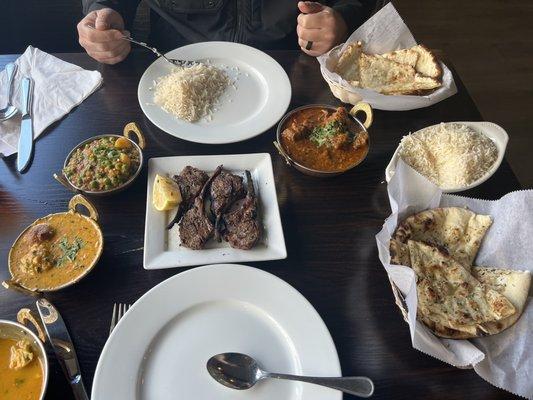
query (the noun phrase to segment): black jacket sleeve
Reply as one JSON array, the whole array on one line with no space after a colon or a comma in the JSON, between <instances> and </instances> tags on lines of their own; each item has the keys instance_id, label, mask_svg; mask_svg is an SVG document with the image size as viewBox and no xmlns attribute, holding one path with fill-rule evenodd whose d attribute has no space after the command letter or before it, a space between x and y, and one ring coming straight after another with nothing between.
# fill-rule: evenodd
<instances>
[{"instance_id":1,"label":"black jacket sleeve","mask_svg":"<svg viewBox=\"0 0 533 400\"><path fill-rule=\"evenodd\" d=\"M84 14L104 8L111 8L121 14L125 22L126 27L129 28L135 17L136 11L140 0L82 0Z\"/></svg>"},{"instance_id":2,"label":"black jacket sleeve","mask_svg":"<svg viewBox=\"0 0 533 400\"><path fill-rule=\"evenodd\" d=\"M358 27L368 19L376 6L376 0L332 0L329 5L331 7L341 14L348 27L348 36Z\"/></svg>"}]
</instances>

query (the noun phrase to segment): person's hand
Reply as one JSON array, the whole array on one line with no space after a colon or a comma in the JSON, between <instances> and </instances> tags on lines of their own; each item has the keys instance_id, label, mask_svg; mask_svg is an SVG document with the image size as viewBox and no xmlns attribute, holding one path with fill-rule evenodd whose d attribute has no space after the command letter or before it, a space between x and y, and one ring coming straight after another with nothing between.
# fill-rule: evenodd
<instances>
[{"instance_id":1,"label":"person's hand","mask_svg":"<svg viewBox=\"0 0 533 400\"><path fill-rule=\"evenodd\" d=\"M77 27L79 35L79 43L91 57L100 62L108 64L115 64L125 59L131 49L130 42L121 38L124 35L129 35L129 32L124 31L124 22L122 16L117 12L109 7L88 13L78 24Z\"/></svg>"},{"instance_id":2,"label":"person's hand","mask_svg":"<svg viewBox=\"0 0 533 400\"><path fill-rule=\"evenodd\" d=\"M297 26L298 44L304 52L312 56L318 56L328 51L336 45L342 42L346 37L348 29L346 23L340 14L333 9L316 2L305 1L299 1L298 6L300 13L297 18L298 25ZM312 42L312 46L309 50L308 42Z\"/></svg>"}]
</instances>

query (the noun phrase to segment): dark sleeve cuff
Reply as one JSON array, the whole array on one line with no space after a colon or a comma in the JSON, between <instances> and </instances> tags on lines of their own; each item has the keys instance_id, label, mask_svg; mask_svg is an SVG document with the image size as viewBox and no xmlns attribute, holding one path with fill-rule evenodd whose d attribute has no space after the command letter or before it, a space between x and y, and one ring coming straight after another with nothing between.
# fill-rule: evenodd
<instances>
[{"instance_id":1,"label":"dark sleeve cuff","mask_svg":"<svg viewBox=\"0 0 533 400\"><path fill-rule=\"evenodd\" d=\"M85 15L89 14L91 12L105 8L111 8L120 13L121 13L121 9L118 3L114 1L104 0L83 0L83 11Z\"/></svg>"},{"instance_id":2,"label":"dark sleeve cuff","mask_svg":"<svg viewBox=\"0 0 533 400\"><path fill-rule=\"evenodd\" d=\"M353 1L338 1L332 5L332 8L338 12L343 18L348 28L348 36L369 18L372 10L373 10L373 4L375 5L374 1Z\"/></svg>"}]
</instances>

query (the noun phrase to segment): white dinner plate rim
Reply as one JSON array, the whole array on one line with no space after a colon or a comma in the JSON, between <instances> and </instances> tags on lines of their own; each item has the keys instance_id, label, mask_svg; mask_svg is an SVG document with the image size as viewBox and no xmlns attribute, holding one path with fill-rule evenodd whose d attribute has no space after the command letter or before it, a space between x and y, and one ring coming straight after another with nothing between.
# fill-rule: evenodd
<instances>
[{"instance_id":1,"label":"white dinner plate rim","mask_svg":"<svg viewBox=\"0 0 533 400\"><path fill-rule=\"evenodd\" d=\"M467 186L453 189L441 189L443 193L456 193L472 189L480 185L493 176L500 166L503 160L508 142L509 137L506 131L499 125L489 121L452 121L443 123L448 124L462 124L474 128L487 137L494 143L498 151L498 155L496 160L492 167L481 177ZM385 174L386 182L389 183L394 174L399 157L399 153L400 147L398 146L385 170ZM440 125L442 123L430 125L413 132L413 134L428 128ZM488 130L492 130L489 134Z\"/></svg>"},{"instance_id":2,"label":"white dinner plate rim","mask_svg":"<svg viewBox=\"0 0 533 400\"><path fill-rule=\"evenodd\" d=\"M328 328L318 312L308 300L295 288L287 282L273 274L257 268L239 264L211 264L187 270L166 279L150 289L136 301L125 315L118 323L108 338L100 355L96 366L91 394L91 399L95 400L95 394L100 384L102 365L103 360L114 344L115 338L120 334L122 325L130 319L136 317L137 310L144 302L156 300L157 292L162 290L166 287L173 284L181 279L186 279L192 275L207 274L216 269L226 269L225 273L234 273L238 276L240 272L252 273L265 283L280 284L288 297L298 300L303 308L294 312L309 314L309 321L313 321L315 328L311 330L309 326L300 328L310 335L320 333L320 340L323 341L323 346L329 346L330 360L321 359L321 364L330 363L332 369L328 372L329 376L342 376L340 362L334 341ZM343 395L340 391L331 390L327 398L321 397L321 400L341 400ZM305 385L309 391L313 391L314 385ZM166 324L167 320L160 322L162 328ZM234 292L228 298L235 298ZM176 310L176 314L186 309ZM115 398L113 400L127 400ZM164 301L170 301L167 297ZM288 307L284 312L292 308ZM126 372L120 371L121 375Z\"/></svg>"},{"instance_id":3,"label":"white dinner plate rim","mask_svg":"<svg viewBox=\"0 0 533 400\"><path fill-rule=\"evenodd\" d=\"M146 80L151 68L156 64L165 61L158 58L147 67L139 81L137 92L137 96L139 104L144 115L156 126L164 132L170 135L180 139L196 143L217 145L235 143L251 139L265 132L276 124L283 116L286 112L290 104L292 96L292 87L287 74L283 68L274 58L262 51L250 46L238 43L218 41L203 42L195 43L179 47L164 54L169 58L180 57L180 52L186 52L195 47L210 46L214 45L221 46L226 46L232 48L241 48L257 57L261 57L269 62L278 75L281 85L285 89L280 96L272 100L272 104L276 107L275 112L269 111L268 113L262 112L270 115L269 121L259 125L250 124L249 134L241 138L226 138L222 134L219 138L207 139L201 136L196 136L195 138L187 137L179 133L166 131L159 120L153 116L146 104L141 99L142 95L141 84Z\"/></svg>"}]
</instances>

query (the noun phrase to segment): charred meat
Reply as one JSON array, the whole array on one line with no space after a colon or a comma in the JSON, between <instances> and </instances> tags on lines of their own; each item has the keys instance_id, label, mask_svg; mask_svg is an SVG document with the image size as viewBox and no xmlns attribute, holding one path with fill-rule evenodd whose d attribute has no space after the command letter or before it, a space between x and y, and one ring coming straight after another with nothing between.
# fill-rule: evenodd
<instances>
[{"instance_id":1,"label":"charred meat","mask_svg":"<svg viewBox=\"0 0 533 400\"><path fill-rule=\"evenodd\" d=\"M177 210L176 215L167 227L169 229L180 220L184 212L191 208L194 202L194 200L199 194L206 182L208 181L209 177L205 172L191 166L186 166L180 173L180 174L173 177L174 181L178 184L182 198L180 205Z\"/></svg>"},{"instance_id":2,"label":"charred meat","mask_svg":"<svg viewBox=\"0 0 533 400\"><path fill-rule=\"evenodd\" d=\"M215 238L220 242L219 227L220 219L225 211L236 201L244 197L246 192L245 191L242 177L230 173L226 171L222 171L213 181L210 188L211 204L211 210L215 216Z\"/></svg>"},{"instance_id":3,"label":"charred meat","mask_svg":"<svg viewBox=\"0 0 533 400\"><path fill-rule=\"evenodd\" d=\"M181 219L178 225L179 229L179 233L182 245L191 249L198 250L203 248L208 240L213 236L214 230L214 226L208 215L206 213L204 203L206 190L214 179L221 173L222 166L219 166L211 177L204 184L198 195L194 198L194 202L191 208L187 210Z\"/></svg>"},{"instance_id":4,"label":"charred meat","mask_svg":"<svg viewBox=\"0 0 533 400\"><path fill-rule=\"evenodd\" d=\"M261 237L262 231L258 215L258 203L255 193L253 181L250 172L246 170L247 184L247 194L245 198L236 202L231 208L231 210L223 215L223 225L224 223L223 233L224 239L229 243L231 247L244 250L248 250L257 244Z\"/></svg>"}]
</instances>

